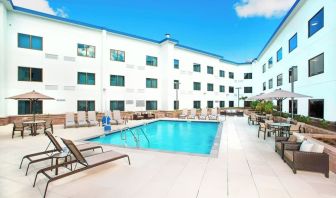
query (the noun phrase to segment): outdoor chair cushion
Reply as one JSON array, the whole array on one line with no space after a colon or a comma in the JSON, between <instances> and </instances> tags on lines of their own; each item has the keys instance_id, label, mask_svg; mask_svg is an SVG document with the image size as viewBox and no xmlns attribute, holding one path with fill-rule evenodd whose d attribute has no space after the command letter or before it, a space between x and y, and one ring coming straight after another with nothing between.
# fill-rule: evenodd
<instances>
[{"instance_id":1,"label":"outdoor chair cushion","mask_svg":"<svg viewBox=\"0 0 336 198\"><path fill-rule=\"evenodd\" d=\"M289 160L293 162L293 157L294 159L293 155L294 157L294 151L289 150L285 150L284 152L284 156Z\"/></svg>"},{"instance_id":2,"label":"outdoor chair cushion","mask_svg":"<svg viewBox=\"0 0 336 198\"><path fill-rule=\"evenodd\" d=\"M290 135L289 140L288 138L288 142L294 142L292 143L297 142L297 137L293 135Z\"/></svg>"},{"instance_id":3,"label":"outdoor chair cushion","mask_svg":"<svg viewBox=\"0 0 336 198\"><path fill-rule=\"evenodd\" d=\"M281 150L281 142L277 142L276 141L275 146L277 150Z\"/></svg>"},{"instance_id":4,"label":"outdoor chair cushion","mask_svg":"<svg viewBox=\"0 0 336 198\"><path fill-rule=\"evenodd\" d=\"M311 152L319 153L323 153L324 149L324 146L322 145L317 144L313 144L313 146L311 150Z\"/></svg>"},{"instance_id":5,"label":"outdoor chair cushion","mask_svg":"<svg viewBox=\"0 0 336 198\"><path fill-rule=\"evenodd\" d=\"M314 145L314 144L310 142L305 140L306 141L303 141L300 147L300 151L309 152L311 152Z\"/></svg>"},{"instance_id":6,"label":"outdoor chair cushion","mask_svg":"<svg viewBox=\"0 0 336 198\"><path fill-rule=\"evenodd\" d=\"M293 134L296 136L297 140L298 144L299 143L303 142L305 137L303 135L296 133Z\"/></svg>"}]
</instances>

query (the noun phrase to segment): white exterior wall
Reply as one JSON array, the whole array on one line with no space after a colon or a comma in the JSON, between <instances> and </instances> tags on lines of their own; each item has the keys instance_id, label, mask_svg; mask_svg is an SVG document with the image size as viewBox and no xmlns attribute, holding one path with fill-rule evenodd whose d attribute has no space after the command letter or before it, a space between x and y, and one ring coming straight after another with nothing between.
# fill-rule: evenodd
<instances>
[{"instance_id":1,"label":"white exterior wall","mask_svg":"<svg viewBox=\"0 0 336 198\"><path fill-rule=\"evenodd\" d=\"M2 55L8 58L4 73L8 76L7 84L4 89L7 93L1 93L2 98L34 90L56 98L56 101L43 101L43 114L54 114L77 110L77 100L94 100L96 111L105 111L110 108L110 100L125 100L125 111L144 111L146 106L136 107L136 100L144 101L151 100L158 101L158 110L173 110L173 106L177 91L172 88L174 80L179 80L181 84L179 91L180 108L193 108L193 100L201 100L201 107L207 107L207 101L214 101L214 107L219 107L219 101L224 101L227 107L231 99L237 105L237 94L228 94L229 86L235 86L235 80L228 78L228 72L235 72L235 77L241 76L236 65L225 62L221 62L219 58L180 47L170 40L158 43L142 40L113 33L58 21L29 14L9 10L7 23L8 29L1 34L8 43ZM18 33L21 33L43 37L43 51L18 48ZM43 69L43 82L18 82L18 66L30 67ZM77 56L77 43L92 45L96 47L96 57L92 58ZM77 85L77 72L83 72L96 73L95 85ZM18 110L17 100L5 100L3 115L16 115ZM110 49L125 51L125 62L110 61ZM125 87L110 86L110 75L120 75L125 76ZM146 55L158 57L158 67L146 66ZM153 78L158 79L158 89L146 88L146 78ZM193 85L196 81L201 83L202 91L193 91ZM201 73L193 72L193 63L201 64ZM180 69L174 69L173 63L174 59L180 59ZM214 92L207 92L207 83L214 83ZM207 65L214 67L214 75L207 74ZM219 78L219 69L225 70L225 78ZM225 93L219 93L219 85L225 85ZM76 59L73 61L66 61L64 57L70 57ZM50 55L57 55L56 59L46 58ZM1 17L2 22L7 18ZM134 102L129 105L129 101Z\"/></svg>"},{"instance_id":2,"label":"white exterior wall","mask_svg":"<svg viewBox=\"0 0 336 198\"><path fill-rule=\"evenodd\" d=\"M6 43L7 23L7 10L4 5L0 2L0 117L7 115L6 114L6 109L5 111L6 106L5 95L7 94L6 90L6 84L7 86L6 79L7 75L6 74L6 58L5 54L6 48Z\"/></svg>"},{"instance_id":3,"label":"white exterior wall","mask_svg":"<svg viewBox=\"0 0 336 198\"><path fill-rule=\"evenodd\" d=\"M253 65L254 85L255 93L259 93L263 92L262 87L263 82L266 82L267 88L265 92L269 92L275 89L291 90L291 85L289 82L289 68L293 66L298 66L298 81L295 82L294 87L296 92L310 96L314 99L324 99L324 119L331 121L336 121L336 104L335 100L336 96L336 68L334 63L334 59L336 52L336 39L335 35L336 29L336 24L334 19L336 18L336 1L323 0L321 1L301 1L297 8L293 12L281 29L273 39L266 49L259 58ZM309 38L308 35L308 21L324 6L324 27L319 31ZM308 60L322 53L324 53L324 73L315 76L309 77ZM308 115L308 98L298 99L298 114ZM289 40L296 32L298 35L298 47L290 53L288 44ZM276 53L281 46L283 50L283 58L280 62L276 62ZM277 75L283 73L283 85L278 87L276 86ZM283 102L283 111L288 113L289 107L288 105L289 101L288 99ZM268 59L273 56L273 67L268 69ZM268 89L268 80L273 77L273 89ZM266 73L262 73L262 67L266 62Z\"/></svg>"}]
</instances>

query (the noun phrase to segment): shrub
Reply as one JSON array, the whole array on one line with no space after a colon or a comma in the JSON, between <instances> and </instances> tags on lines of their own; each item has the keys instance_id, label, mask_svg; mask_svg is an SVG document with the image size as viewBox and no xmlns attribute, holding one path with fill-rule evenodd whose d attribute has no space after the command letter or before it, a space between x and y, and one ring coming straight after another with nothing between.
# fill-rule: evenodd
<instances>
[{"instance_id":1,"label":"shrub","mask_svg":"<svg viewBox=\"0 0 336 198\"><path fill-rule=\"evenodd\" d=\"M252 109L256 109L257 105L261 102L257 101L252 101L250 105Z\"/></svg>"},{"instance_id":2,"label":"shrub","mask_svg":"<svg viewBox=\"0 0 336 198\"><path fill-rule=\"evenodd\" d=\"M264 109L265 113L270 114L273 112L273 103L271 102L265 102L264 105Z\"/></svg>"},{"instance_id":3,"label":"shrub","mask_svg":"<svg viewBox=\"0 0 336 198\"><path fill-rule=\"evenodd\" d=\"M320 126L323 128L327 128L329 124L326 120L325 121L324 119L320 121Z\"/></svg>"}]
</instances>

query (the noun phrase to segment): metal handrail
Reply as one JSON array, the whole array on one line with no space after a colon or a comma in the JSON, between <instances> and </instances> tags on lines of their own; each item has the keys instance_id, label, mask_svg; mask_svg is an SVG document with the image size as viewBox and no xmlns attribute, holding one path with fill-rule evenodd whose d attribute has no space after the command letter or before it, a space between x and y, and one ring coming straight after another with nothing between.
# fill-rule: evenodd
<instances>
[{"instance_id":1,"label":"metal handrail","mask_svg":"<svg viewBox=\"0 0 336 198\"><path fill-rule=\"evenodd\" d=\"M148 147L150 144L150 142L148 137L145 132L144 132L142 128L140 128L140 130L145 137L148 143Z\"/></svg>"}]
</instances>

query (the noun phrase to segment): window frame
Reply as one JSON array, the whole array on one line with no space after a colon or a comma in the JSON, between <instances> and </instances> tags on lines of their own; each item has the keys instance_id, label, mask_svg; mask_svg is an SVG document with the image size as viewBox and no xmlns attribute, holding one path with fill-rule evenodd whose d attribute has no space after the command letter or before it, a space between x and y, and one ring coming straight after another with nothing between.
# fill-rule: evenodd
<instances>
[{"instance_id":1,"label":"window frame","mask_svg":"<svg viewBox=\"0 0 336 198\"><path fill-rule=\"evenodd\" d=\"M229 72L229 79L234 79L234 72Z\"/></svg>"},{"instance_id":2,"label":"window frame","mask_svg":"<svg viewBox=\"0 0 336 198\"><path fill-rule=\"evenodd\" d=\"M244 79L253 79L253 74L251 73L244 73ZM249 74L250 74L250 75L249 76Z\"/></svg>"},{"instance_id":3,"label":"window frame","mask_svg":"<svg viewBox=\"0 0 336 198\"><path fill-rule=\"evenodd\" d=\"M253 93L253 87L244 87L244 93Z\"/></svg>"},{"instance_id":4,"label":"window frame","mask_svg":"<svg viewBox=\"0 0 336 198\"><path fill-rule=\"evenodd\" d=\"M77 111L83 111L87 112L89 111L95 111L96 107L95 109L95 103L96 105L95 100L77 100ZM79 103L81 102L85 102L85 110L83 110L79 109L79 105L80 107ZM89 109L89 103L90 103L93 102L93 105L94 109L92 110L93 109Z\"/></svg>"},{"instance_id":5,"label":"window frame","mask_svg":"<svg viewBox=\"0 0 336 198\"><path fill-rule=\"evenodd\" d=\"M325 110L324 112L325 105L324 104L325 100L323 99L309 99L308 102L308 116L311 117L320 119L324 119ZM315 116L311 114L311 101L321 101L323 102L322 117L315 117Z\"/></svg>"},{"instance_id":6,"label":"window frame","mask_svg":"<svg viewBox=\"0 0 336 198\"><path fill-rule=\"evenodd\" d=\"M40 51L43 51L43 37L39 36L31 35L30 34L18 33L17 40L18 45L17 46L18 48L29 49ZM19 39L20 41L20 35L30 36L29 37L29 47L22 47L18 44L20 44ZM33 48L33 40L32 42L33 38L32 40L33 37L40 38L41 40L41 49Z\"/></svg>"},{"instance_id":7,"label":"window frame","mask_svg":"<svg viewBox=\"0 0 336 198\"><path fill-rule=\"evenodd\" d=\"M149 55L146 55L146 66L158 67L158 57ZM148 60L149 58L153 60Z\"/></svg>"},{"instance_id":8,"label":"window frame","mask_svg":"<svg viewBox=\"0 0 336 198\"><path fill-rule=\"evenodd\" d=\"M202 108L201 107L201 101L199 100L194 100L193 103L193 108L198 109ZM195 104L200 104L198 105Z\"/></svg>"},{"instance_id":9,"label":"window frame","mask_svg":"<svg viewBox=\"0 0 336 198\"><path fill-rule=\"evenodd\" d=\"M325 64L324 57L324 52L308 60L308 77L311 77L325 73L324 72L324 62ZM318 73L312 74L311 73L311 63L313 60L314 59L320 56L323 56L323 71Z\"/></svg>"},{"instance_id":10,"label":"window frame","mask_svg":"<svg viewBox=\"0 0 336 198\"><path fill-rule=\"evenodd\" d=\"M225 86L223 85L219 85L219 92L221 93L225 93Z\"/></svg>"},{"instance_id":11,"label":"window frame","mask_svg":"<svg viewBox=\"0 0 336 198\"><path fill-rule=\"evenodd\" d=\"M117 110L121 111L125 111L125 101L123 100L110 100L110 111ZM115 102L116 102L117 106L117 108L116 109L112 109L112 103ZM121 106L123 107L121 108L120 109L120 104L123 104Z\"/></svg>"},{"instance_id":12,"label":"window frame","mask_svg":"<svg viewBox=\"0 0 336 198\"><path fill-rule=\"evenodd\" d=\"M273 89L273 78L272 78L268 80L268 89Z\"/></svg>"},{"instance_id":13,"label":"window frame","mask_svg":"<svg viewBox=\"0 0 336 198\"><path fill-rule=\"evenodd\" d=\"M158 87L158 79L152 78L146 78L146 83L146 88L157 89ZM151 85L149 88L147 85L148 85L147 82L150 81L150 85ZM155 83L156 85L156 87L153 86L153 82L157 82Z\"/></svg>"},{"instance_id":14,"label":"window frame","mask_svg":"<svg viewBox=\"0 0 336 198\"><path fill-rule=\"evenodd\" d=\"M193 90L196 91L201 91L201 82L193 82ZM194 86L196 85L199 85L199 87L199 88L200 89L195 89L195 87L198 87L198 86Z\"/></svg>"},{"instance_id":15,"label":"window frame","mask_svg":"<svg viewBox=\"0 0 336 198\"><path fill-rule=\"evenodd\" d=\"M77 44L77 56L91 58L96 58L96 46L86 44L78 43ZM81 45L85 46L85 55L80 54L79 51L80 47L79 49L79 45ZM88 49L90 48L93 47L94 51L94 55L93 57L88 55Z\"/></svg>"},{"instance_id":16,"label":"window frame","mask_svg":"<svg viewBox=\"0 0 336 198\"><path fill-rule=\"evenodd\" d=\"M146 105L145 109L146 107L146 111L154 111L158 110L158 104L157 100L146 100L145 105ZM149 105L148 104L150 103L153 103L155 104L155 108L148 108L153 106L151 105L153 104Z\"/></svg>"},{"instance_id":17,"label":"window frame","mask_svg":"<svg viewBox=\"0 0 336 198\"><path fill-rule=\"evenodd\" d=\"M18 81L23 82L39 82L43 82L43 68L39 68L29 67L18 66ZM29 69L29 80L20 80L20 68L27 69ZM33 81L32 79L32 75L33 71L32 73L33 70L40 70L41 72L41 81L35 81L35 80Z\"/></svg>"},{"instance_id":18,"label":"window frame","mask_svg":"<svg viewBox=\"0 0 336 198\"><path fill-rule=\"evenodd\" d=\"M201 64L195 63L193 63L193 72L199 72L200 74L201 70ZM199 70L196 69L199 68Z\"/></svg>"},{"instance_id":19,"label":"window frame","mask_svg":"<svg viewBox=\"0 0 336 198\"><path fill-rule=\"evenodd\" d=\"M96 79L95 73L85 72L77 72L77 84L80 85L95 85ZM86 82L84 83L80 83L79 78L79 74L85 74L86 78ZM94 84L89 84L88 81L88 76L89 74L93 74L94 78Z\"/></svg>"},{"instance_id":20,"label":"window frame","mask_svg":"<svg viewBox=\"0 0 336 198\"><path fill-rule=\"evenodd\" d=\"M110 49L110 59L111 61L120 62L125 62L126 56L126 55L125 51L122 50ZM112 57L113 52L115 52L118 54L117 58L118 56L118 60L113 60L113 55ZM119 60L120 55L119 54L119 53L123 53L123 59L121 60Z\"/></svg>"},{"instance_id":21,"label":"window frame","mask_svg":"<svg viewBox=\"0 0 336 198\"><path fill-rule=\"evenodd\" d=\"M278 49L277 54L277 62L280 62L283 58L283 52L282 47ZM281 56L280 57L280 55L281 55Z\"/></svg>"},{"instance_id":22,"label":"window frame","mask_svg":"<svg viewBox=\"0 0 336 198\"><path fill-rule=\"evenodd\" d=\"M212 83L207 83L207 91L210 92L214 91L214 84Z\"/></svg>"},{"instance_id":23,"label":"window frame","mask_svg":"<svg viewBox=\"0 0 336 198\"><path fill-rule=\"evenodd\" d=\"M283 84L283 74L281 73L282 74L278 74L277 77L277 87L284 85ZM281 79L280 83L281 82L280 84L279 82L280 78ZM281 78L278 77L282 76L281 77Z\"/></svg>"},{"instance_id":24,"label":"window frame","mask_svg":"<svg viewBox=\"0 0 336 198\"><path fill-rule=\"evenodd\" d=\"M322 7L313 17L312 16L308 22L308 38L312 37L314 35L322 29L324 28L324 21L325 23L324 16L324 7ZM321 12L321 10L323 14L322 18L323 16L322 21L323 19L322 24L322 26L314 32L312 33L310 28L311 26L310 24L313 19L318 16Z\"/></svg>"},{"instance_id":25,"label":"window frame","mask_svg":"<svg viewBox=\"0 0 336 198\"><path fill-rule=\"evenodd\" d=\"M234 93L234 86L229 86L229 93ZM232 90L232 91L231 92L231 90Z\"/></svg>"},{"instance_id":26,"label":"window frame","mask_svg":"<svg viewBox=\"0 0 336 198\"><path fill-rule=\"evenodd\" d=\"M116 75L112 74L111 76L110 74L110 86L117 87L125 87L125 76L120 75ZM113 80L113 76L114 77L118 78L116 80L116 85L113 85L112 81L113 82L112 78ZM121 78L122 80L122 84L118 83L120 80Z\"/></svg>"},{"instance_id":27,"label":"window frame","mask_svg":"<svg viewBox=\"0 0 336 198\"><path fill-rule=\"evenodd\" d=\"M273 66L273 57L271 57L270 59L269 57L268 64L268 68L272 68Z\"/></svg>"},{"instance_id":28,"label":"window frame","mask_svg":"<svg viewBox=\"0 0 336 198\"><path fill-rule=\"evenodd\" d=\"M288 44L289 48L288 46L289 52L290 53L295 50L298 46L298 34L296 33L289 39ZM291 41L295 38L295 47L293 48L291 48L291 43L292 45Z\"/></svg>"},{"instance_id":29,"label":"window frame","mask_svg":"<svg viewBox=\"0 0 336 198\"><path fill-rule=\"evenodd\" d=\"M207 74L213 75L214 73L214 67L212 66L207 66Z\"/></svg>"},{"instance_id":30,"label":"window frame","mask_svg":"<svg viewBox=\"0 0 336 198\"><path fill-rule=\"evenodd\" d=\"M174 69L179 69L179 59L174 59L173 63L174 61ZM176 63L177 61L177 65Z\"/></svg>"},{"instance_id":31,"label":"window frame","mask_svg":"<svg viewBox=\"0 0 336 198\"><path fill-rule=\"evenodd\" d=\"M225 70L219 70L219 77L224 78L225 78ZM223 74L223 75L222 76L222 74Z\"/></svg>"},{"instance_id":32,"label":"window frame","mask_svg":"<svg viewBox=\"0 0 336 198\"><path fill-rule=\"evenodd\" d=\"M34 101L33 103L33 101L27 100L18 100L18 115L30 115L34 113L32 111L33 109L36 110L36 105L35 103L35 108L33 108ZM20 112L20 103L23 103L21 102L27 103L28 101L29 105L29 111L28 113L24 112L25 113ZM35 112L35 114L43 114L43 101L41 100L39 100L34 102L39 103L41 104L41 112Z\"/></svg>"}]
</instances>

